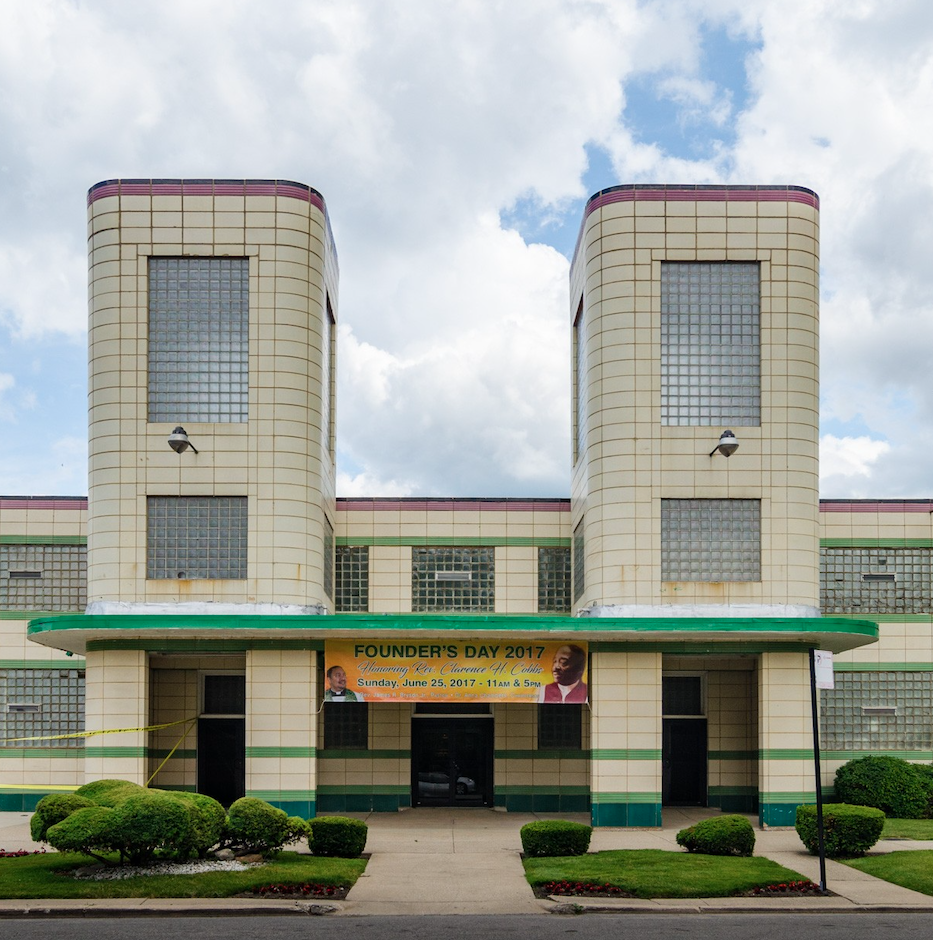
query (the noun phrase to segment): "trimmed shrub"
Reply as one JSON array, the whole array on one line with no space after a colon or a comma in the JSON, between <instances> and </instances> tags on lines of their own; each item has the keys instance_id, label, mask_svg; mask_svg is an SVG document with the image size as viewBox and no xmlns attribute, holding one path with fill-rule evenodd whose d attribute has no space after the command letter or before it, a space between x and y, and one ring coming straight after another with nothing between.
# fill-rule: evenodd
<instances>
[{"instance_id":1,"label":"trimmed shrub","mask_svg":"<svg viewBox=\"0 0 933 940\"><path fill-rule=\"evenodd\" d=\"M46 838L52 847L61 852L78 852L102 860L100 853L112 850L112 819L114 810L108 807L90 806L77 809L60 822L48 828Z\"/></svg>"},{"instance_id":2,"label":"trimmed shrub","mask_svg":"<svg viewBox=\"0 0 933 940\"><path fill-rule=\"evenodd\" d=\"M144 787L126 780L110 779L102 779L83 785L76 790L75 794L89 800L95 805L102 806L115 807L121 802L130 796L148 792Z\"/></svg>"},{"instance_id":3,"label":"trimmed shrub","mask_svg":"<svg viewBox=\"0 0 933 940\"><path fill-rule=\"evenodd\" d=\"M707 855L748 857L753 854L755 843L755 834L752 825L743 815L726 815L706 819L680 831L675 840L688 851Z\"/></svg>"},{"instance_id":4,"label":"trimmed shrub","mask_svg":"<svg viewBox=\"0 0 933 940\"><path fill-rule=\"evenodd\" d=\"M40 842L46 841L47 830L60 822L79 809L90 807L95 805L92 801L75 793L51 793L43 798L38 802L34 813L30 820L30 833L33 841Z\"/></svg>"},{"instance_id":5,"label":"trimmed shrub","mask_svg":"<svg viewBox=\"0 0 933 940\"><path fill-rule=\"evenodd\" d=\"M224 808L218 801L207 795L185 791L159 791L167 794L187 806L189 817L189 829L183 842L174 847L173 854L177 857L183 859L194 855L203 859L211 849L221 843L225 835L227 817Z\"/></svg>"},{"instance_id":6,"label":"trimmed shrub","mask_svg":"<svg viewBox=\"0 0 933 940\"><path fill-rule=\"evenodd\" d=\"M285 812L260 799L253 797L244 797L231 804L227 818L227 841L232 845L264 855L274 854L285 845L296 841L307 833L306 822L298 817L288 817Z\"/></svg>"},{"instance_id":7,"label":"trimmed shrub","mask_svg":"<svg viewBox=\"0 0 933 940\"><path fill-rule=\"evenodd\" d=\"M192 815L189 804L184 803L171 793L156 791L144 791L140 794L128 797L112 810L111 822L112 826L111 837L113 846L120 851L121 856L134 864L145 864L153 859L157 851L164 850L171 855L177 857L189 840L192 826Z\"/></svg>"},{"instance_id":8,"label":"trimmed shrub","mask_svg":"<svg viewBox=\"0 0 933 940\"><path fill-rule=\"evenodd\" d=\"M917 766L899 758L881 755L865 757L850 761L838 769L835 776L835 795L839 801L853 805L874 807L883 811L887 816L901 818L923 818L929 815L933 783L933 778Z\"/></svg>"},{"instance_id":9,"label":"trimmed shrub","mask_svg":"<svg viewBox=\"0 0 933 940\"><path fill-rule=\"evenodd\" d=\"M348 858L358 858L365 848L368 832L368 828L365 822L352 818L338 816L317 817L308 822L309 842L312 854L318 856Z\"/></svg>"},{"instance_id":10,"label":"trimmed shrub","mask_svg":"<svg viewBox=\"0 0 933 940\"><path fill-rule=\"evenodd\" d=\"M857 857L864 855L880 838L886 815L878 808L837 803L823 805L824 837L825 854L829 858ZM819 854L819 844L816 805L802 805L797 808L795 829L802 841L811 854Z\"/></svg>"},{"instance_id":11,"label":"trimmed shrub","mask_svg":"<svg viewBox=\"0 0 933 940\"><path fill-rule=\"evenodd\" d=\"M524 854L528 857L551 857L584 855L588 850L593 827L584 824L561 820L543 820L526 824L521 828L520 833Z\"/></svg>"}]
</instances>

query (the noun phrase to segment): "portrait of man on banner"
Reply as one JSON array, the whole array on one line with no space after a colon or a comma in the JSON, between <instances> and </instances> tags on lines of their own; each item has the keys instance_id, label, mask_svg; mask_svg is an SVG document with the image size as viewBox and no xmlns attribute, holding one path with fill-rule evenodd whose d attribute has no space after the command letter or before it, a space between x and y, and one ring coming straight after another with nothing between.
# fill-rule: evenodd
<instances>
[{"instance_id":1,"label":"portrait of man on banner","mask_svg":"<svg viewBox=\"0 0 933 940\"><path fill-rule=\"evenodd\" d=\"M584 679L587 663L587 653L581 646L574 644L566 644L556 649L551 669L554 681L542 687L539 692L538 703L575 704L588 702L588 688Z\"/></svg>"},{"instance_id":2,"label":"portrait of man on banner","mask_svg":"<svg viewBox=\"0 0 933 940\"><path fill-rule=\"evenodd\" d=\"M324 702L361 702L365 701L363 694L359 691L348 688L346 670L341 666L336 664L331 666L326 670L327 687L324 693Z\"/></svg>"}]
</instances>

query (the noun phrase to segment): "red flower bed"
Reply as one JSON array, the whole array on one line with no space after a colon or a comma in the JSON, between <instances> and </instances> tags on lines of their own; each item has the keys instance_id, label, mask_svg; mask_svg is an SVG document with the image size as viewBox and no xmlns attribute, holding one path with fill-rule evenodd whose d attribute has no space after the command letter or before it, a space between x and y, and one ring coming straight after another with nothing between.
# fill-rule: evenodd
<instances>
[{"instance_id":1,"label":"red flower bed","mask_svg":"<svg viewBox=\"0 0 933 940\"><path fill-rule=\"evenodd\" d=\"M348 889L342 886L323 885L306 883L302 884L288 884L280 883L253 887L251 891L252 896L280 898L315 898L342 899L346 897Z\"/></svg>"},{"instance_id":2,"label":"red flower bed","mask_svg":"<svg viewBox=\"0 0 933 940\"><path fill-rule=\"evenodd\" d=\"M23 857L38 854L45 854L45 849L33 850L34 851L21 850L9 851L0 849L0 858L10 858Z\"/></svg>"},{"instance_id":3,"label":"red flower bed","mask_svg":"<svg viewBox=\"0 0 933 940\"><path fill-rule=\"evenodd\" d=\"M773 884L767 886L754 888L751 893L754 896L770 896L816 894L821 894L820 889L818 885L809 880L803 880L784 883Z\"/></svg>"},{"instance_id":4,"label":"red flower bed","mask_svg":"<svg viewBox=\"0 0 933 940\"><path fill-rule=\"evenodd\" d=\"M612 897L634 897L631 893L621 888L608 884L598 884L586 882L573 882L565 880L558 882L549 882L539 887L543 896Z\"/></svg>"}]
</instances>

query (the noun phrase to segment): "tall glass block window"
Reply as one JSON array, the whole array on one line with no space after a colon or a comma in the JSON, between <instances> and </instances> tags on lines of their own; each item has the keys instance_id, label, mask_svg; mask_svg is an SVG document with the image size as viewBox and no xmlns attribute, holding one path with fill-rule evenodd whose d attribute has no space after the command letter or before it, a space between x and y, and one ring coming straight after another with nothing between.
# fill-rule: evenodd
<instances>
[{"instance_id":1,"label":"tall glass block window","mask_svg":"<svg viewBox=\"0 0 933 940\"><path fill-rule=\"evenodd\" d=\"M9 739L33 737L38 740L24 741L19 746L54 749L84 747L85 738L51 737L65 735L80 734L84 729L85 703L85 674L83 670L63 668L45 669L0 669L0 739L9 743Z\"/></svg>"},{"instance_id":2,"label":"tall glass block window","mask_svg":"<svg viewBox=\"0 0 933 940\"><path fill-rule=\"evenodd\" d=\"M412 547L412 612L495 612L495 556L493 547Z\"/></svg>"},{"instance_id":3,"label":"tall glass block window","mask_svg":"<svg viewBox=\"0 0 933 940\"><path fill-rule=\"evenodd\" d=\"M369 608L369 546L337 546L336 551L336 589L335 606L337 612L366 612Z\"/></svg>"},{"instance_id":4,"label":"tall glass block window","mask_svg":"<svg viewBox=\"0 0 933 940\"><path fill-rule=\"evenodd\" d=\"M922 759L928 762L928 753L933 747L933 674L929 672L843 672L836 671L834 690L821 690L820 698L821 746L827 750L884 752L899 751L928 752Z\"/></svg>"},{"instance_id":5,"label":"tall glass block window","mask_svg":"<svg viewBox=\"0 0 933 940\"><path fill-rule=\"evenodd\" d=\"M579 600L585 590L585 554L584 521L582 518L573 532L573 589L572 594L573 602Z\"/></svg>"},{"instance_id":6,"label":"tall glass block window","mask_svg":"<svg viewBox=\"0 0 933 940\"><path fill-rule=\"evenodd\" d=\"M585 309L581 299L574 325L573 339L574 345L574 432L574 464L584 454L586 446L587 422L586 351Z\"/></svg>"},{"instance_id":7,"label":"tall glass block window","mask_svg":"<svg viewBox=\"0 0 933 940\"><path fill-rule=\"evenodd\" d=\"M661 264L661 424L672 426L760 426L760 265L756 262L667 262Z\"/></svg>"},{"instance_id":8,"label":"tall glass block window","mask_svg":"<svg viewBox=\"0 0 933 940\"><path fill-rule=\"evenodd\" d=\"M333 527L329 520L325 516L323 555L323 575L324 589L328 597L334 598L334 585L335 567L334 563L335 547L335 537Z\"/></svg>"},{"instance_id":9,"label":"tall glass block window","mask_svg":"<svg viewBox=\"0 0 933 940\"><path fill-rule=\"evenodd\" d=\"M571 602L571 581L572 575L571 550L567 547L538 547L538 613L569 613Z\"/></svg>"},{"instance_id":10,"label":"tall glass block window","mask_svg":"<svg viewBox=\"0 0 933 940\"><path fill-rule=\"evenodd\" d=\"M0 609L43 611L83 611L87 604L87 548L82 545L9 544L0 546Z\"/></svg>"},{"instance_id":11,"label":"tall glass block window","mask_svg":"<svg viewBox=\"0 0 933 940\"><path fill-rule=\"evenodd\" d=\"M824 613L905 614L929 613L933 608L933 549L925 547L885 548L849 547L823 547L821 551L821 608Z\"/></svg>"},{"instance_id":12,"label":"tall glass block window","mask_svg":"<svg viewBox=\"0 0 933 940\"><path fill-rule=\"evenodd\" d=\"M761 534L760 501L753 499L661 499L661 579L667 581L716 582L759 581L761 577Z\"/></svg>"},{"instance_id":13,"label":"tall glass block window","mask_svg":"<svg viewBox=\"0 0 933 940\"><path fill-rule=\"evenodd\" d=\"M322 359L322 408L321 425L324 436L324 449L327 454L333 454L335 441L334 428L333 379L335 369L336 347L335 320L329 297L326 301L326 307L323 318L323 330L321 355Z\"/></svg>"},{"instance_id":14,"label":"tall glass block window","mask_svg":"<svg viewBox=\"0 0 933 940\"><path fill-rule=\"evenodd\" d=\"M248 520L246 497L181 497L151 496L147 499L147 579L244 579L247 575Z\"/></svg>"},{"instance_id":15,"label":"tall glass block window","mask_svg":"<svg viewBox=\"0 0 933 940\"><path fill-rule=\"evenodd\" d=\"M218 423L239 423L248 420L248 390L249 265L247 258L150 258L148 267L149 285L149 326L148 349L149 372L148 421L153 422L173 422L194 421Z\"/></svg>"}]
</instances>

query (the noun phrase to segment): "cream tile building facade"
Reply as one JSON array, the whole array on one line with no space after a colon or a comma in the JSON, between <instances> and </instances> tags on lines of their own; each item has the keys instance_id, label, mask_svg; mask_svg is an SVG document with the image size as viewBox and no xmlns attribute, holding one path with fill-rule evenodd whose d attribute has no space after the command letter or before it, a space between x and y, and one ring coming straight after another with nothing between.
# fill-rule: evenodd
<instances>
[{"instance_id":1,"label":"cream tile building facade","mask_svg":"<svg viewBox=\"0 0 933 940\"><path fill-rule=\"evenodd\" d=\"M313 188L286 181L122 180L100 183L89 191L90 331L90 498L0 497L0 808L30 808L42 794L103 776L212 793L225 801L251 793L299 814L399 809L411 805L494 805L511 811L589 812L597 826L660 826L663 805L694 804L759 813L763 825L791 825L797 804L814 798L808 651L835 652L837 689L821 694L825 785L840 762L867 752L931 760L933 743L924 715L933 703L931 503L818 501L818 199L803 187L621 186L598 193L587 204L569 281L574 432L572 493L559 499L335 499L334 479L337 259L323 198ZM448 651L455 674L469 674L465 655L550 657L557 648L585 651L587 702L444 692L423 700L388 700L371 678L354 706L323 702L334 653L351 643L378 661L395 649ZM729 430L739 448L717 447Z\"/></svg>"}]
</instances>

